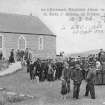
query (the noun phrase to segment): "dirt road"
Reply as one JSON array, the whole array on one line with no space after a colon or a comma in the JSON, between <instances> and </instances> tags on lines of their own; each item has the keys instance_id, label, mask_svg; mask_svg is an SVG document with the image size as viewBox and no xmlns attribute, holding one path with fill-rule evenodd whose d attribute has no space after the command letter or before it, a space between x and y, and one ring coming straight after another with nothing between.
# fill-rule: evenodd
<instances>
[{"instance_id":1,"label":"dirt road","mask_svg":"<svg viewBox=\"0 0 105 105\"><path fill-rule=\"evenodd\" d=\"M71 93L67 96L66 100L63 100L61 95L60 92L61 85L61 81L57 80L59 81L49 82L45 81L38 84L36 81L31 81L29 77L29 74L27 74L25 68L23 70L16 73L12 75L10 75L3 77L0 78L0 88L5 88L9 91L12 91L20 94L26 94L31 95L36 97L34 99L30 99L24 100L20 102L15 103L11 103L11 105L104 105L105 103L105 86L95 86L96 92L96 99L94 100L90 99L90 97L85 97L84 95L85 89L85 85L86 85L85 81L82 82L80 94L80 99L76 100L72 98L72 93L73 89L72 80L71 83ZM0 96L4 95L3 94L3 91L0 91ZM4 104L7 105L8 105L8 103Z\"/></svg>"}]
</instances>

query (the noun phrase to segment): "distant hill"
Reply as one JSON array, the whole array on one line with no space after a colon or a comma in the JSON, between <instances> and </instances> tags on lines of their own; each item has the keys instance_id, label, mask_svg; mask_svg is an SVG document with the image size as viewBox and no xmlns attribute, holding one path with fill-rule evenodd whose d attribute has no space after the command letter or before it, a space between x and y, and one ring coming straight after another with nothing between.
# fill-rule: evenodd
<instances>
[{"instance_id":1,"label":"distant hill","mask_svg":"<svg viewBox=\"0 0 105 105\"><path fill-rule=\"evenodd\" d=\"M91 50L79 53L68 54L67 57L71 56L71 57L84 56L88 56L90 54L98 54L100 50L101 49L94 49L96 50Z\"/></svg>"}]
</instances>

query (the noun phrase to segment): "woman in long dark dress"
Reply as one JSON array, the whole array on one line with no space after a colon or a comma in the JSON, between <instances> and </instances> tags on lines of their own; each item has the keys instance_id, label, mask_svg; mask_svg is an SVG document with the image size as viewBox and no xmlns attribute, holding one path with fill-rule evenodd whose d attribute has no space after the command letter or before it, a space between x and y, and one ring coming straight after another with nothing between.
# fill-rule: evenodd
<instances>
[{"instance_id":1,"label":"woman in long dark dress","mask_svg":"<svg viewBox=\"0 0 105 105\"><path fill-rule=\"evenodd\" d=\"M63 96L63 100L64 98L67 93L67 87L66 80L64 79L62 79L62 82L61 93Z\"/></svg>"},{"instance_id":2,"label":"woman in long dark dress","mask_svg":"<svg viewBox=\"0 0 105 105\"><path fill-rule=\"evenodd\" d=\"M14 49L12 49L10 53L9 62L10 63L14 63L15 62L14 57Z\"/></svg>"}]
</instances>

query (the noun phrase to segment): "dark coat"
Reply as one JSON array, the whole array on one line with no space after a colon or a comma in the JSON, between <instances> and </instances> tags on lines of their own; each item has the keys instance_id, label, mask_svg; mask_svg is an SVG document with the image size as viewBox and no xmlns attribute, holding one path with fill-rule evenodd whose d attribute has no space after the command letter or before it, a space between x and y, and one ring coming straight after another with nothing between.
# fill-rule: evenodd
<instances>
[{"instance_id":1,"label":"dark coat","mask_svg":"<svg viewBox=\"0 0 105 105\"><path fill-rule=\"evenodd\" d=\"M68 68L64 68L62 72L62 75L63 77L66 81L70 79L71 72L69 68L67 69Z\"/></svg>"},{"instance_id":2,"label":"dark coat","mask_svg":"<svg viewBox=\"0 0 105 105\"><path fill-rule=\"evenodd\" d=\"M14 63L15 62L14 57L14 52L12 50L10 53L9 61L10 63Z\"/></svg>"},{"instance_id":3,"label":"dark coat","mask_svg":"<svg viewBox=\"0 0 105 105\"><path fill-rule=\"evenodd\" d=\"M79 69L74 69L71 74L71 78L75 83L75 81L79 83L81 83L81 82L83 79L83 75L81 70Z\"/></svg>"},{"instance_id":4,"label":"dark coat","mask_svg":"<svg viewBox=\"0 0 105 105\"><path fill-rule=\"evenodd\" d=\"M89 70L86 78L87 82L92 83L94 83L96 75L96 69L94 68L90 68Z\"/></svg>"}]
</instances>

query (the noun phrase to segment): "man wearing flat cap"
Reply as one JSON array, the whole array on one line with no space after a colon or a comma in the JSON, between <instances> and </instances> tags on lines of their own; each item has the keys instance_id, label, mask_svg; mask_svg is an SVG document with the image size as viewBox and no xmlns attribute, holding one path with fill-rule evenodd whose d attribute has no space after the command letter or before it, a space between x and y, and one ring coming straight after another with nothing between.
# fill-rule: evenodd
<instances>
[{"instance_id":1,"label":"man wearing flat cap","mask_svg":"<svg viewBox=\"0 0 105 105\"><path fill-rule=\"evenodd\" d=\"M71 78L73 81L74 85L73 94L73 98L79 99L77 98L79 98L80 86L83 79L83 76L82 71L79 64L77 64L76 63L75 68L72 72L71 74Z\"/></svg>"}]
</instances>

